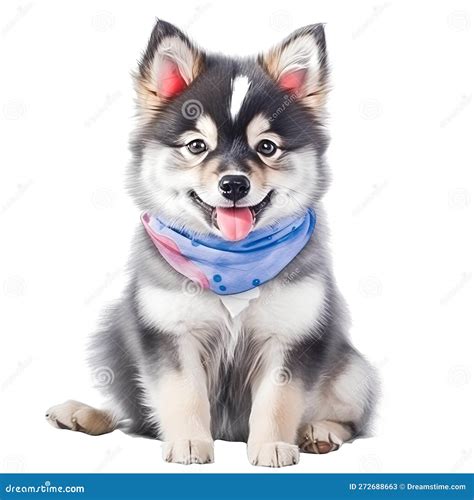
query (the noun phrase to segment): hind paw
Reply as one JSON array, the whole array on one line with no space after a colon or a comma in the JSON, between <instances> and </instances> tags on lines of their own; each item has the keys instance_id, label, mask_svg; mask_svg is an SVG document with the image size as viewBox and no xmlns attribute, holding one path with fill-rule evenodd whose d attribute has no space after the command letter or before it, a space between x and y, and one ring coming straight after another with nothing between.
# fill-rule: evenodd
<instances>
[{"instance_id":1,"label":"hind paw","mask_svg":"<svg viewBox=\"0 0 474 500\"><path fill-rule=\"evenodd\" d=\"M54 406L48 409L45 416L48 422L56 428L82 432L92 435L99 435L111 432L115 429L113 417L108 413L91 407L77 401L69 400L62 404Z\"/></svg>"},{"instance_id":2,"label":"hind paw","mask_svg":"<svg viewBox=\"0 0 474 500\"><path fill-rule=\"evenodd\" d=\"M300 432L299 446L302 451L308 453L325 454L339 449L342 444L350 438L350 434L344 425L335 422L322 420L313 424L309 424L303 428Z\"/></svg>"}]
</instances>

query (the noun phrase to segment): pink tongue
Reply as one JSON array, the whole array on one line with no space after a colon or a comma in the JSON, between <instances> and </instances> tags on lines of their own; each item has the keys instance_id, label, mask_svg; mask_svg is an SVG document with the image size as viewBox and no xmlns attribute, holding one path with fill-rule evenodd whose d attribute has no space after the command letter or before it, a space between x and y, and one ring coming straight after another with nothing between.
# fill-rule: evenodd
<instances>
[{"instance_id":1,"label":"pink tongue","mask_svg":"<svg viewBox=\"0 0 474 500\"><path fill-rule=\"evenodd\" d=\"M237 241L246 237L251 231L253 224L253 215L250 209L246 207L240 208L230 208L216 207L216 221L220 231L226 239L233 241Z\"/></svg>"}]
</instances>

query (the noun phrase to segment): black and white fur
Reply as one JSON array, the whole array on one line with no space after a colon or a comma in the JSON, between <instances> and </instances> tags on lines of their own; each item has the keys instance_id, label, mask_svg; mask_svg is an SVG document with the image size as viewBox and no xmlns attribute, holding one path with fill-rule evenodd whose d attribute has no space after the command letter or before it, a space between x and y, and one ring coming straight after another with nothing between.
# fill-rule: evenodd
<instances>
[{"instance_id":1,"label":"black and white fur","mask_svg":"<svg viewBox=\"0 0 474 500\"><path fill-rule=\"evenodd\" d=\"M46 416L53 425L96 434L126 427L128 432L164 440L163 455L166 461L182 463L204 463L213 461L213 440L246 441L250 463L265 466L284 466L298 463L299 451L325 453L367 432L376 400L377 385L375 372L348 339L348 315L334 280L326 242L327 230L321 199L329 184L325 156L328 140L324 124L328 69L323 25L313 25L300 29L271 51L255 58L237 59L201 52L178 28L158 20L136 74L138 118L131 142L133 158L128 172L129 190L138 206L192 232L219 234L208 209L229 205L216 188L220 177L231 172L246 175L252 184L249 194L237 204L255 207L268 195L270 202L256 217L256 227L263 227L285 216L301 214L312 206L317 216L317 227L308 245L277 277L260 287L260 296L233 318L215 293L199 289L165 262L141 226L136 233L129 265L131 280L120 302L106 312L106 320L92 343L92 363L96 370L105 367L114 376L106 388L110 408L103 412L73 401L51 408ZM160 78L171 63L187 84L176 96L160 95ZM256 152L256 144L264 137L278 145L276 157L268 158ZM304 76L297 91L280 86L284 76L293 71ZM204 141L209 148L202 155L191 155L185 145L196 138Z\"/></svg>"}]
</instances>

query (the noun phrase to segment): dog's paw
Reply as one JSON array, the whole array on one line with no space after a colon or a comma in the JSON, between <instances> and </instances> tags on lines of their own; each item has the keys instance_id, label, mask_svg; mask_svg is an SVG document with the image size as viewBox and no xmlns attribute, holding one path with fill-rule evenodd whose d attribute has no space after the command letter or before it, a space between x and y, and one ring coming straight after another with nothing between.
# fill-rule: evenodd
<instances>
[{"instance_id":1,"label":"dog's paw","mask_svg":"<svg viewBox=\"0 0 474 500\"><path fill-rule=\"evenodd\" d=\"M256 466L277 467L283 467L297 464L299 461L299 451L298 446L283 442L272 442L268 443L248 444L248 457L251 464Z\"/></svg>"},{"instance_id":2,"label":"dog's paw","mask_svg":"<svg viewBox=\"0 0 474 500\"><path fill-rule=\"evenodd\" d=\"M62 404L54 406L48 409L45 416L48 422L56 428L82 432L93 435L99 435L111 432L115 429L113 418L107 412L96 409L77 401L69 400Z\"/></svg>"},{"instance_id":3,"label":"dog's paw","mask_svg":"<svg viewBox=\"0 0 474 500\"><path fill-rule=\"evenodd\" d=\"M301 451L308 453L325 454L339 449L342 444L350 438L350 433L344 426L335 422L327 421L323 420L306 426L301 430L299 444Z\"/></svg>"},{"instance_id":4,"label":"dog's paw","mask_svg":"<svg viewBox=\"0 0 474 500\"><path fill-rule=\"evenodd\" d=\"M163 458L166 462L185 464L205 464L214 462L214 446L211 440L182 439L163 443Z\"/></svg>"}]
</instances>

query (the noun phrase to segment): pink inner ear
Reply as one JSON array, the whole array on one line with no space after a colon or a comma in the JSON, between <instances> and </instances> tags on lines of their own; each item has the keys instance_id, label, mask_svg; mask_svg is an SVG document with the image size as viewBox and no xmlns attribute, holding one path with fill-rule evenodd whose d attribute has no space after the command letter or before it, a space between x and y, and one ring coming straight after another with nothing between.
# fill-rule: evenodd
<instances>
[{"instance_id":1,"label":"pink inner ear","mask_svg":"<svg viewBox=\"0 0 474 500\"><path fill-rule=\"evenodd\" d=\"M286 91L289 91L298 95L301 95L302 88L306 78L307 70L305 69L300 69L298 70L290 71L282 74L279 79L278 83L281 88Z\"/></svg>"},{"instance_id":2,"label":"pink inner ear","mask_svg":"<svg viewBox=\"0 0 474 500\"><path fill-rule=\"evenodd\" d=\"M165 58L160 66L159 72L157 76L157 92L164 97L169 98L173 97L182 92L187 86L187 85L179 70L178 65L169 59Z\"/></svg>"}]
</instances>

